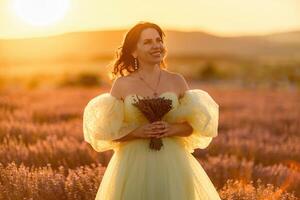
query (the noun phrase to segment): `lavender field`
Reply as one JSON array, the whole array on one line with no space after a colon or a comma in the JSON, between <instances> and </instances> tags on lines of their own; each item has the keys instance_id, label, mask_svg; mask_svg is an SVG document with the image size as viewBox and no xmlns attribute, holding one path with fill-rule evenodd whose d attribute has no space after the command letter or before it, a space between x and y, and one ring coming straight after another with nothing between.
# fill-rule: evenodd
<instances>
[{"instance_id":1,"label":"lavender field","mask_svg":"<svg viewBox=\"0 0 300 200\"><path fill-rule=\"evenodd\" d=\"M92 97L109 91L109 87L97 88L70 87L57 89L14 90L2 90L0 97L0 199L10 200L29 199L49 200L80 199L94 199L112 152L99 153L93 150L90 145L83 141L82 124L82 116L85 105ZM219 136L214 139L207 149L202 150L197 149L193 154L199 161L209 176L224 200L270 200L289 200L300 199L300 94L298 90L278 89L261 89L222 87L210 85L192 84L190 88L198 88L207 91L216 101L220 106Z\"/></svg>"}]
</instances>

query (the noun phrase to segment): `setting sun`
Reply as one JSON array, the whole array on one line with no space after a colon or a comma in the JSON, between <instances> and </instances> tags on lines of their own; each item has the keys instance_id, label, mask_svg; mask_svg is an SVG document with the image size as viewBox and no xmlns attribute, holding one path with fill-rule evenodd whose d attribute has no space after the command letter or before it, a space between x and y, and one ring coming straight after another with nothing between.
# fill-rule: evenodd
<instances>
[{"instance_id":1,"label":"setting sun","mask_svg":"<svg viewBox=\"0 0 300 200\"><path fill-rule=\"evenodd\" d=\"M64 17L70 6L70 1L68 0L25 0L27 1L21 0L14 0L13 3L13 8L17 16L27 23L28 23L34 26L45 26L50 25L56 22L57 22Z\"/></svg>"}]
</instances>

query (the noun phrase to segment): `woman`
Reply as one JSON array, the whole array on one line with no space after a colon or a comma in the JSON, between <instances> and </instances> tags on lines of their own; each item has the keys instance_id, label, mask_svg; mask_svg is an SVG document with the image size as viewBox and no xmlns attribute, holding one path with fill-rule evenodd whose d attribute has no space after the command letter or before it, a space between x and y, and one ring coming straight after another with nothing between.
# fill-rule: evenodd
<instances>
[{"instance_id":1,"label":"woman","mask_svg":"<svg viewBox=\"0 0 300 200\"><path fill-rule=\"evenodd\" d=\"M146 22L135 25L126 35L114 66L114 75L121 75L114 82L110 92L102 94L92 99L87 105L84 111L83 122L84 139L98 152L114 149L114 153L107 167L96 196L100 200L213 200L221 199L211 181L199 163L191 153L197 148L207 148L213 137L217 136L218 120L218 105L205 91L198 89L189 89L184 77L178 73L167 71L164 66L165 48L163 41L164 34L160 27L155 24ZM154 98L163 97L172 101L172 109L164 116L162 120L150 123L133 104L137 97L147 97ZM164 146L159 150L154 150L148 147L150 138L161 138Z\"/></svg>"}]
</instances>

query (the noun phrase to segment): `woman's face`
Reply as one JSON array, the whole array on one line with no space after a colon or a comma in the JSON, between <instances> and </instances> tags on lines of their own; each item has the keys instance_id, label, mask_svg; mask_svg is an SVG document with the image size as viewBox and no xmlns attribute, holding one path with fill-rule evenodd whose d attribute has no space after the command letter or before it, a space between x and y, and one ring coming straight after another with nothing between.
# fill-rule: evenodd
<instances>
[{"instance_id":1,"label":"woman's face","mask_svg":"<svg viewBox=\"0 0 300 200\"><path fill-rule=\"evenodd\" d=\"M162 39L159 34L157 30L153 28L147 28L142 31L135 50L133 53L133 56L138 58L139 62L143 63L158 64L163 60L165 52L164 49L165 48Z\"/></svg>"}]
</instances>

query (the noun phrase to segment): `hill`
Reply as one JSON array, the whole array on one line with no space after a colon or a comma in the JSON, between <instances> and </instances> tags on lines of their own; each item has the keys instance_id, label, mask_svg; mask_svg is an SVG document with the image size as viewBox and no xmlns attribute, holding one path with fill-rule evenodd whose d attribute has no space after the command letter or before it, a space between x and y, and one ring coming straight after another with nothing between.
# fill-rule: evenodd
<instances>
[{"instance_id":1,"label":"hill","mask_svg":"<svg viewBox=\"0 0 300 200\"><path fill-rule=\"evenodd\" d=\"M261 36L222 37L202 32L183 32L170 30L166 32L166 42L169 57L190 57L205 56L228 57L252 59L293 60L300 61L300 31L272 34ZM60 61L84 60L99 59L105 57L113 57L117 48L119 47L126 30L119 30L117 31L104 31L76 32L68 33L56 36L26 39L14 39L0 40L0 63L17 63L30 62L51 61L51 62Z\"/></svg>"}]
</instances>

